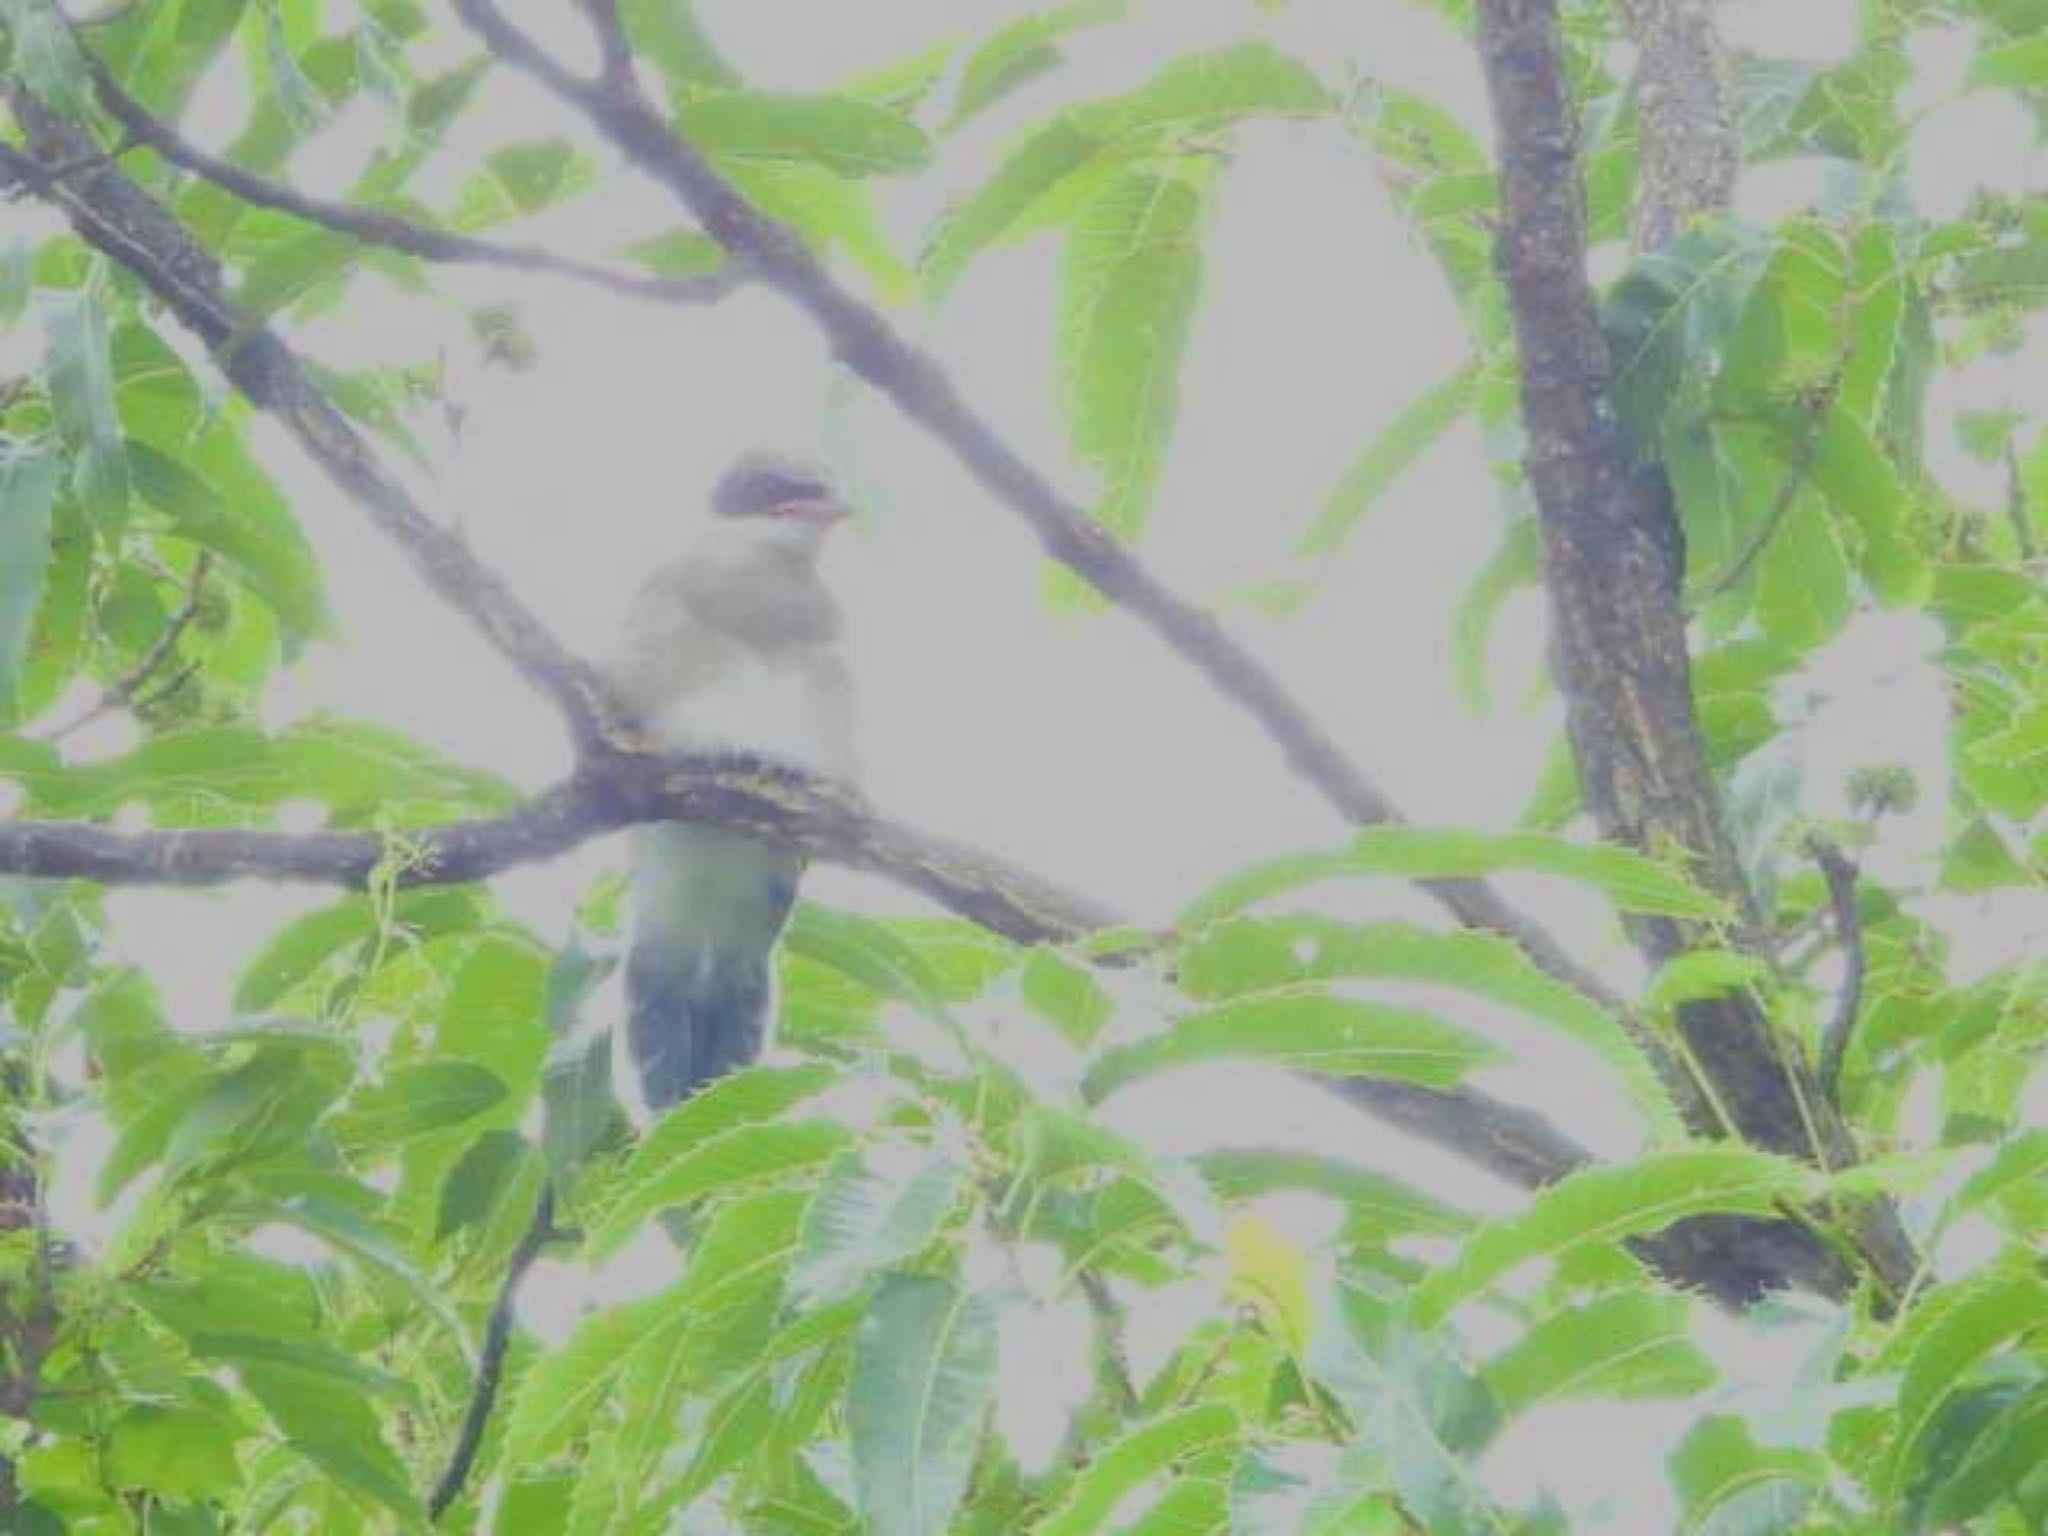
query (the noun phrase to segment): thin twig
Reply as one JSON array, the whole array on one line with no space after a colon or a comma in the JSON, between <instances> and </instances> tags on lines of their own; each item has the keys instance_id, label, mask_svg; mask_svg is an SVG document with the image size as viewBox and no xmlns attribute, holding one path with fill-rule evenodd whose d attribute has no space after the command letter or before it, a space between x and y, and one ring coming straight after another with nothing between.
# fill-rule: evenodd
<instances>
[{"instance_id":1,"label":"thin twig","mask_svg":"<svg viewBox=\"0 0 2048 1536\"><path fill-rule=\"evenodd\" d=\"M90 724L131 703L171 657L182 636L196 617L202 602L204 585L213 565L212 551L202 551L194 563L185 599L146 653L104 692L91 708L77 718L39 734L38 739L51 744L61 742Z\"/></svg>"},{"instance_id":2,"label":"thin twig","mask_svg":"<svg viewBox=\"0 0 2048 1536\"><path fill-rule=\"evenodd\" d=\"M1808 839L1808 846L1826 881L1845 970L1838 990L1834 1014L1824 1034L1818 1074L1822 1090L1839 1103L1839 1081L1858 1019L1867 969L1867 955L1856 891L1859 867L1831 840L1816 834Z\"/></svg>"},{"instance_id":3,"label":"thin twig","mask_svg":"<svg viewBox=\"0 0 2048 1536\"><path fill-rule=\"evenodd\" d=\"M100 102L135 141L152 149L168 161L256 206L281 212L360 241L435 262L478 264L568 278L625 296L696 306L721 300L748 281L752 275L744 261L729 262L719 270L699 275L668 277L615 270L533 246L497 241L427 226L382 209L313 198L288 185L257 175L190 143L125 92L96 58L90 63Z\"/></svg>"},{"instance_id":4,"label":"thin twig","mask_svg":"<svg viewBox=\"0 0 2048 1536\"><path fill-rule=\"evenodd\" d=\"M600 62L599 83L608 88L629 88L633 78L633 50L622 21L616 0L581 0L599 44Z\"/></svg>"},{"instance_id":5,"label":"thin twig","mask_svg":"<svg viewBox=\"0 0 2048 1536\"><path fill-rule=\"evenodd\" d=\"M430 1518L437 1520L461 1494L476 1460L501 1388L505 1360L509 1350L519 1287L545 1245L557 1236L553 1221L554 1203L552 1186L543 1187L531 1220L512 1252L486 1325L471 1394L455 1446L427 1502Z\"/></svg>"}]
</instances>

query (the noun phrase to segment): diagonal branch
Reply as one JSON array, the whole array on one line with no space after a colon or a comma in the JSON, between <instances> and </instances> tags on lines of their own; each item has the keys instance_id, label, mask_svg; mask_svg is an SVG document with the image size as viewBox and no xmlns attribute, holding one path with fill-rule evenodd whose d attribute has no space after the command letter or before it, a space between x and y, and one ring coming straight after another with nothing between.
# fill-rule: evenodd
<instances>
[{"instance_id":1,"label":"diagonal branch","mask_svg":"<svg viewBox=\"0 0 2048 1536\"><path fill-rule=\"evenodd\" d=\"M731 255L752 262L761 281L807 313L826 335L840 359L955 455L986 491L1030 525L1046 552L1146 625L1226 697L1253 717L1293 768L1351 821L1365 826L1404 821L1395 803L1365 775L1273 673L1210 614L1169 588L1132 551L1060 493L977 412L938 363L902 336L883 315L842 288L789 230L757 211L628 81L588 80L562 67L489 0L454 0L457 13L500 58L529 74L578 111L635 166L670 190ZM1549 972L1626 1018L1626 1003L1541 927L1482 880L1442 878L1421 884L1463 924L1511 937ZM1686 1092L1685 1076L1660 1041L1639 1034L1638 1043L1677 1092ZM594 7L602 35L608 8Z\"/></svg>"},{"instance_id":2,"label":"diagonal branch","mask_svg":"<svg viewBox=\"0 0 2048 1536\"><path fill-rule=\"evenodd\" d=\"M718 271L693 276L667 277L623 271L568 257L534 246L502 242L429 226L382 209L313 198L288 185L260 176L195 146L124 91L100 60L90 61L99 102L135 143L150 148L171 163L256 206L278 211L363 242L435 262L476 264L569 278L622 296L690 306L718 301L744 284L752 275L745 262L731 262Z\"/></svg>"},{"instance_id":3,"label":"diagonal branch","mask_svg":"<svg viewBox=\"0 0 2048 1536\"><path fill-rule=\"evenodd\" d=\"M471 621L535 688L558 704L581 748L621 743L629 736L624 715L592 667L569 653L499 577L478 562L460 536L430 517L356 429L313 385L302 362L274 332L242 313L228 300L219 264L170 213L115 165L97 162L59 176L95 147L87 133L54 113L14 80L0 83L26 138L26 152L0 144L0 183L11 181L61 208L80 237L131 272L206 345L224 372L251 402L277 419L341 492L360 505L395 543L427 585Z\"/></svg>"}]
</instances>

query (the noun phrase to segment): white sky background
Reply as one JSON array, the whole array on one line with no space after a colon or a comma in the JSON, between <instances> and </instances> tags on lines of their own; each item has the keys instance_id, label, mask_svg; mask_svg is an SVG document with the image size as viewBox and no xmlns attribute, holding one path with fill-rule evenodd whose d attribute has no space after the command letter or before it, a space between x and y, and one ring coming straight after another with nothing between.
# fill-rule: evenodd
<instances>
[{"instance_id":1,"label":"white sky background","mask_svg":"<svg viewBox=\"0 0 2048 1536\"><path fill-rule=\"evenodd\" d=\"M466 304L515 295L541 360L529 373L477 369L459 307L404 299L366 278L341 315L305 329L307 350L334 366L418 361L437 334L454 359L465 430L426 491L576 648L598 655L640 574L682 547L710 480L736 450L761 443L824 451L864 497L862 524L832 557L854 626L868 790L884 810L983 845L1157 922L1213 877L1277 849L1335 840L1342 827L1243 717L1138 626L1117 616L1053 619L1039 605L1041 563L1020 524L875 397L835 376L809 327L770 295L747 293L711 310L668 309L446 267L435 280ZM1428 258L1402 231L1364 156L1332 128L1280 125L1246 132L1216 220L1173 456L1143 554L1180 589L1222 606L1236 587L1293 575L1285 553L1360 443L1464 357L1459 323ZM1537 604L1517 603L1497 634L1494 713L1476 720L1458 703L1448 660L1449 615L1472 569L1494 547L1499 517L1475 440L1459 434L1406 477L1321 577L1322 596L1285 622L1233 605L1225 614L1417 821L1505 827L1525 803L1557 717L1532 687L1542 638ZM327 565L344 634L280 689L280 715L319 707L386 722L535 787L568 763L556 716L417 582L361 516L304 469L286 476ZM1011 439L1083 499L1054 408L1054 246L1043 240L986 256L935 319L901 311ZM1929 851L1942 830L1944 709L1916 625L1878 620L1837 648L1814 687L1835 701L1797 742L1815 811L1834 809L1846 770L1866 762L1909 761L1924 788L1898 867ZM957 31L976 34L1024 8L1012 0L701 0L704 21L750 81L770 88L823 88ZM1133 84L1184 42L1242 37L1251 8L1240 0L1154 0L1141 28L1076 36L1071 67L942 150L942 173L877 191L901 252L914 253L938 208L1056 94ZM180 1020L222 1019L236 967L289 912L328 898L255 887L213 896L123 892L112 901L121 945L152 969ZM1356 1118L1281 1078L1234 1069L1173 1081L1169 1100L1130 1106L1156 1140L1182 1147L1224 1124L1232 1138L1393 1153L1436 1188L1498 1199L1487 1181L1391 1138L1361 1138ZM1483 132L1483 96L1470 50L1422 8L1392 0L1294 0L1269 21L1280 43L1320 66L1347 59L1434 95ZM1946 110L1914 162L1925 197L1948 212L1976 177L2001 187L2039 181L2032 125L2009 102L1981 97ZM1829 58L1854 40L1851 0L1739 0L1729 25L1762 53ZM556 212L529 233L594 253L678 222L661 194L638 189ZM1632 1134L1619 1112L1586 1102L1582 1063L1560 1045L1505 1082L1507 1092L1544 1099L1592 1144L1624 1148ZM501 883L515 910L554 934L591 873L621 856L615 841ZM564 108L506 78L466 149L572 131ZM2048 408L2035 351L1951 381L1952 403ZM293 168L313 191L343 191L378 126L346 118ZM1961 968L1977 971L2028 933L1972 902L1955 910ZM1551 1480L1633 1478L1655 1461L1562 1454L1539 1457ZM1772 171L1747 190L1746 208L1767 218L1812 192L1793 172ZM1934 466L1970 501L1992 505L2002 490L1937 439ZM810 888L823 899L901 906L899 894L827 871ZM1600 925L1536 887L1547 917L1603 946ZM223 99L220 124L194 118L195 136L224 143L240 107ZM1666 1430L1678 1420L1632 1405L1627 1422ZM1613 1530L1662 1528L1633 1502ZM1956 50L1928 49L1930 79Z\"/></svg>"}]
</instances>

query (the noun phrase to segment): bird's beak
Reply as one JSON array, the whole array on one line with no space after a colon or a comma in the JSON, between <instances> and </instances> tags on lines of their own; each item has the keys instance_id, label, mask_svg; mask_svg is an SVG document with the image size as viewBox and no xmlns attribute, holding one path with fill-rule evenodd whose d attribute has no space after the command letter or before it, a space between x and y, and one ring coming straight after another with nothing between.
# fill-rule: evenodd
<instances>
[{"instance_id":1,"label":"bird's beak","mask_svg":"<svg viewBox=\"0 0 2048 1536\"><path fill-rule=\"evenodd\" d=\"M778 509L780 514L797 521L823 529L850 518L852 510L835 497L822 496L804 498L784 503Z\"/></svg>"}]
</instances>

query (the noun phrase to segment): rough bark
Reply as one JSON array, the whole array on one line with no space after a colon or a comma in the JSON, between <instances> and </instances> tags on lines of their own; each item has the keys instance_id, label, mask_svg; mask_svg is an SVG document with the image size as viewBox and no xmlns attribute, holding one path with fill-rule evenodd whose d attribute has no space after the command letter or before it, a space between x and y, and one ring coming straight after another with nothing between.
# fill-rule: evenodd
<instances>
[{"instance_id":1,"label":"rough bark","mask_svg":"<svg viewBox=\"0 0 2048 1536\"><path fill-rule=\"evenodd\" d=\"M1695 716L1681 589L1685 560L1682 532L1662 469L1631 462L1610 400L1611 364L1587 273L1585 208L1575 121L1560 49L1555 0L1480 0L1479 39L1499 137L1503 205L1497 253L1520 343L1521 392L1552 623L1552 655L1585 804L1603 836L1649 852L1683 855L1699 881L1747 915L1753 907L1728 833ZM1804 1060L1745 992L1683 1006L1677 1026L1729 1124L1695 1123L1702 1134L1733 1133L1759 1146L1837 1167L1856 1160L1853 1141ZM1858 1235L1866 1258L1885 1281L1903 1283L1912 1264L1894 1223L1879 1216ZM1687 924L1648 918L1633 925L1633 938L1651 963L1661 963L1706 937ZM1813 1244L1815 1265L1838 1269L1834 1256Z\"/></svg>"},{"instance_id":2,"label":"rough bark","mask_svg":"<svg viewBox=\"0 0 2048 1536\"><path fill-rule=\"evenodd\" d=\"M1635 80L1640 183L1634 212L1635 243L1643 251L1664 247L1698 215L1729 207L1740 169L1740 147L1729 60L1714 19L1715 0L1624 0L1624 14L1641 53Z\"/></svg>"}]
</instances>

